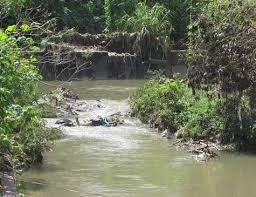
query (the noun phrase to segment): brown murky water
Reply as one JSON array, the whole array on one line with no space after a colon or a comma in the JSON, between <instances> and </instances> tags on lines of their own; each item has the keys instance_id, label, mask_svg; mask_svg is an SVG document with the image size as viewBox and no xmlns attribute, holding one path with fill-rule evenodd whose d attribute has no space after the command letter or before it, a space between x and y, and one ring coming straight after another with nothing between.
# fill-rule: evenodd
<instances>
[{"instance_id":1,"label":"brown murky water","mask_svg":"<svg viewBox=\"0 0 256 197\"><path fill-rule=\"evenodd\" d=\"M86 196L123 197L236 197L256 197L256 188L255 184L256 172L256 155L229 154L223 154L220 158L205 164L194 162L186 152L178 151L169 146L171 142L162 138L157 134L149 129L138 121L133 119L127 119L125 125L119 127L113 128L98 127L94 128L86 127L76 127L66 130L67 137L57 142L54 151L45 154L46 159L42 167L31 169L25 173L21 179L25 184L25 192L26 196L44 197L75 197ZM82 99L101 99L105 106L104 110L90 112L92 116L99 113L102 115L118 111L128 111L128 106L126 98L139 87L143 85L143 81L81 81L67 84L72 89L79 94ZM45 90L54 87L43 85ZM56 83L50 82L51 85L56 85Z\"/></svg>"}]
</instances>

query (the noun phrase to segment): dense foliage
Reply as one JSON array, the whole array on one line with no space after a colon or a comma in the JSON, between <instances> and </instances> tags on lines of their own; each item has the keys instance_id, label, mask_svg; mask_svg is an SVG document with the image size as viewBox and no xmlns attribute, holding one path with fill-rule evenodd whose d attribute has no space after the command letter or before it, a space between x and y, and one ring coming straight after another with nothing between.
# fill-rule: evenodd
<instances>
[{"instance_id":1,"label":"dense foliage","mask_svg":"<svg viewBox=\"0 0 256 197\"><path fill-rule=\"evenodd\" d=\"M206 90L213 89L218 92L222 99L223 117L225 117L224 128L225 135L223 139L226 142L239 142L242 144L255 144L255 121L256 115L255 100L256 96L255 92L256 82L255 83L256 75L256 50L256 19L255 17L256 5L255 1L223 0L218 0L201 7L201 9L194 18L191 25L189 34L190 38L188 58L189 68L189 82L192 87Z\"/></svg>"},{"instance_id":2,"label":"dense foliage","mask_svg":"<svg viewBox=\"0 0 256 197\"><path fill-rule=\"evenodd\" d=\"M190 5L189 1L177 0L153 0L149 1L135 0L78 0L74 1L66 0L44 0L40 1L34 0L2 0L0 3L0 26L6 27L9 25L16 24L20 22L24 22L28 23L34 21L42 23L54 19L56 23L55 27L59 30L67 28L73 28L82 33L86 32L97 33L119 31L140 31L143 26L147 27L155 36L159 36L171 40L184 37L189 20L189 11Z\"/></svg>"},{"instance_id":3,"label":"dense foliage","mask_svg":"<svg viewBox=\"0 0 256 197\"><path fill-rule=\"evenodd\" d=\"M105 0L104 3L104 8L106 20L106 27L105 31L109 32L119 30L121 30L119 20L124 16L129 16L133 14L136 7L136 0Z\"/></svg>"},{"instance_id":4,"label":"dense foliage","mask_svg":"<svg viewBox=\"0 0 256 197\"><path fill-rule=\"evenodd\" d=\"M213 94L206 94L201 92L194 96L191 89L187 86L185 82L177 78L175 79L169 79L158 76L145 83L144 87L137 92L131 99L131 106L133 115L141 119L145 123L149 123L154 127L158 128L161 130L169 129L170 132L174 133L180 130L184 130L180 137L207 138L207 139L211 137L215 140L217 134L222 135L223 127L223 120L220 114L220 107L219 109L220 100Z\"/></svg>"},{"instance_id":5,"label":"dense foliage","mask_svg":"<svg viewBox=\"0 0 256 197\"><path fill-rule=\"evenodd\" d=\"M42 153L49 144L48 142L51 138L50 131L44 127L44 125L41 119L41 113L37 103L38 96L37 87L37 82L40 78L38 71L34 64L35 60L33 56L24 53L24 51L20 48L34 50L33 42L30 38L22 37L17 37L19 31L28 31L29 26L24 24L19 27L14 26L10 26L4 31L0 30L0 114L0 171L11 171L16 167L23 165L30 165L36 163L40 163L42 160Z\"/></svg>"},{"instance_id":6,"label":"dense foliage","mask_svg":"<svg viewBox=\"0 0 256 197\"><path fill-rule=\"evenodd\" d=\"M106 24L107 30L111 31L115 30L128 31L139 31L144 26L151 30L153 34L156 34L157 36L168 37L172 39L177 38L183 37L186 33L186 28L189 22L189 11L191 6L190 1L176 0L156 0L146 1L138 0L120 1L115 1L105 0L105 6Z\"/></svg>"},{"instance_id":7,"label":"dense foliage","mask_svg":"<svg viewBox=\"0 0 256 197\"><path fill-rule=\"evenodd\" d=\"M16 24L20 22L38 22L43 23L53 19L55 19L56 28L60 30L64 28L74 28L80 32L90 32L94 33L103 31L104 25L104 10L102 0L79 0L75 1L63 0L44 0L40 1L34 0L2 0L0 3L0 25L5 27L9 25Z\"/></svg>"},{"instance_id":8,"label":"dense foliage","mask_svg":"<svg viewBox=\"0 0 256 197\"><path fill-rule=\"evenodd\" d=\"M256 5L255 1L223 0L217 0L210 2L204 2L192 4L193 10L191 13L191 23L188 27L188 44L189 48L187 56L187 62L189 67L188 76L188 82L189 88L185 85L176 81L162 80L152 80L146 83L145 87L138 92L132 99L133 112L139 116L143 120L152 118L165 128L170 128L173 124L175 132L183 126L186 135L192 137L205 136L214 136L223 143L236 143L240 149L247 146L255 146L256 142L256 108L255 104L256 98L255 90L256 68L256 25ZM160 121L156 118L159 117Z\"/></svg>"},{"instance_id":9,"label":"dense foliage","mask_svg":"<svg viewBox=\"0 0 256 197\"><path fill-rule=\"evenodd\" d=\"M144 27L146 27L153 37L159 37L160 41L164 44L165 42L169 43L171 33L172 33L173 29L170 25L170 21L169 20L171 16L170 11L162 5L158 4L159 3L155 4L151 9L146 3L138 3L135 10L134 14L131 16L127 14L125 15L121 18L116 21L117 25L120 30L124 30L128 32L139 32Z\"/></svg>"}]
</instances>

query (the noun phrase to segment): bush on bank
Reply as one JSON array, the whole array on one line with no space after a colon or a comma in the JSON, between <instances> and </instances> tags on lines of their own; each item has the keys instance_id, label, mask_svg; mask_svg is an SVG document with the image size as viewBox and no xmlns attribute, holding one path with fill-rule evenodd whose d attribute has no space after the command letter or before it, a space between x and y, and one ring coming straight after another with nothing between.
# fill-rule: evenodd
<instances>
[{"instance_id":1,"label":"bush on bank","mask_svg":"<svg viewBox=\"0 0 256 197\"><path fill-rule=\"evenodd\" d=\"M170 132L174 133L181 129L185 130L181 137L185 138L190 137L198 139L205 138L212 138L216 139L217 134L221 134L223 130L223 120L220 114L220 101L213 93L208 95L202 92L194 96L192 93L192 89L188 87L186 83L178 78L173 79L169 79L159 76L158 76L145 83L144 87L140 89L132 96L130 101L132 112L132 114L140 119L145 123L151 123L152 126L160 129L161 130L169 129Z\"/></svg>"},{"instance_id":2,"label":"bush on bank","mask_svg":"<svg viewBox=\"0 0 256 197\"><path fill-rule=\"evenodd\" d=\"M172 79L158 76L145 83L144 87L140 89L131 97L130 102L132 113L132 115L138 117L144 123L149 123L152 127L157 128L161 131L168 129L172 134L178 132L177 137L187 139L192 138L196 140L203 139L220 143L225 144L233 143L237 145L237 148L242 149L253 148L256 141L256 128L255 123L250 127L251 121L255 122L255 119L251 120L249 106L247 98L243 96L242 103L242 113L244 128L237 127L239 120L236 113L234 113L234 102L236 102L236 98L228 100L225 100L220 97L216 91L198 91L194 96L192 88L187 85L187 82L183 81L178 78Z\"/></svg>"},{"instance_id":3,"label":"bush on bank","mask_svg":"<svg viewBox=\"0 0 256 197\"><path fill-rule=\"evenodd\" d=\"M256 142L256 73L256 50L256 20L255 15L256 5L255 1L249 0L218 0L214 1L201 2L195 5L196 12L191 14L191 23L188 27L188 51L187 55L188 77L188 88L185 82L160 78L156 78L146 83L144 87L133 97L131 102L133 113L139 117L145 122L151 120L166 128L176 131L183 127L184 132L182 136L187 137L199 138L203 137L209 139L213 137L223 143L235 143L239 149L255 148Z\"/></svg>"},{"instance_id":4,"label":"bush on bank","mask_svg":"<svg viewBox=\"0 0 256 197\"><path fill-rule=\"evenodd\" d=\"M42 162L42 152L50 145L49 140L51 140L53 135L59 133L59 131L46 129L41 117L41 111L37 105L38 95L37 83L40 78L38 71L34 64L35 58L27 53L26 54L24 48L28 51L34 50L33 45L33 40L25 37L19 37L19 31L26 31L26 25L20 26L22 27L10 26L5 30L0 30L0 111L0 171L13 172L14 168L18 168Z\"/></svg>"},{"instance_id":5,"label":"bush on bank","mask_svg":"<svg viewBox=\"0 0 256 197\"><path fill-rule=\"evenodd\" d=\"M194 89L206 91L213 89L217 91L222 102L222 114L224 121L224 128L222 136L222 141L226 143L238 143L240 147L256 145L255 136L256 110L256 79L256 50L256 19L255 14L256 6L256 2L252 0L215 0L207 3L199 8L197 13L192 18L188 33L189 37L189 48L187 57L189 70L188 71L188 79L189 83Z\"/></svg>"}]
</instances>

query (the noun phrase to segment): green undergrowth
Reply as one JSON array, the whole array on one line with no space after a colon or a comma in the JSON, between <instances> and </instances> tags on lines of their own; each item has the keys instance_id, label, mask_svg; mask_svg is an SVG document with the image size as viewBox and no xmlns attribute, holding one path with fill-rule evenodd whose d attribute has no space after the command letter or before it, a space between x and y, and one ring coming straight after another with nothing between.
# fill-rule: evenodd
<instances>
[{"instance_id":1,"label":"green undergrowth","mask_svg":"<svg viewBox=\"0 0 256 197\"><path fill-rule=\"evenodd\" d=\"M256 58L256 19L255 15L256 5L256 0L218 0L214 1L203 2L197 5L198 11L193 14L191 18L191 23L188 28L188 49L186 57L188 71L187 79L190 86L199 91L205 91L205 89L211 89L215 88L221 99L221 109L217 116L222 118L223 124L219 127L223 129L220 136L222 143L236 143L239 149L247 150L253 147L256 151L256 104L256 82L255 78Z\"/></svg>"},{"instance_id":2,"label":"green undergrowth","mask_svg":"<svg viewBox=\"0 0 256 197\"><path fill-rule=\"evenodd\" d=\"M20 169L31 166L31 165L41 163L43 158L42 153L51 147L52 141L61 137L62 135L60 130L56 129L47 128L42 119L43 114L38 103L39 95L37 83L41 78L38 73L38 69L35 65L36 59L31 55L27 53L24 53L24 50L30 51L34 51L33 41L30 37L19 36L26 31L25 25L17 26L12 25L5 30L0 30L0 107L0 172L8 172L12 173L16 172Z\"/></svg>"},{"instance_id":3,"label":"green undergrowth","mask_svg":"<svg viewBox=\"0 0 256 197\"><path fill-rule=\"evenodd\" d=\"M159 76L158 76L145 83L144 87L140 89L131 97L130 102L132 113L132 115L137 117L144 123L149 123L152 127L157 128L161 131L168 129L171 133L176 133L178 138L188 139L192 138L196 140L205 139L210 141L219 142L223 144L235 144L239 150L248 151L254 151L256 142L256 123L254 113L250 108L249 102L248 98L244 96L240 105L240 109L234 108L237 99L236 95L227 99L221 97L215 90L199 90L193 94L192 88L188 87L187 83L179 78L169 79Z\"/></svg>"},{"instance_id":4,"label":"green undergrowth","mask_svg":"<svg viewBox=\"0 0 256 197\"><path fill-rule=\"evenodd\" d=\"M223 120L220 115L220 100L212 93L197 92L194 96L191 90L184 81L177 78L175 79L169 79L158 76L145 83L144 87L138 90L131 98L130 103L132 111L132 115L137 117L145 123L150 123L152 126L161 130L169 129L173 134L181 129L185 132L179 134L179 137L200 139L204 138L211 139L216 139L215 137L223 132Z\"/></svg>"}]
</instances>

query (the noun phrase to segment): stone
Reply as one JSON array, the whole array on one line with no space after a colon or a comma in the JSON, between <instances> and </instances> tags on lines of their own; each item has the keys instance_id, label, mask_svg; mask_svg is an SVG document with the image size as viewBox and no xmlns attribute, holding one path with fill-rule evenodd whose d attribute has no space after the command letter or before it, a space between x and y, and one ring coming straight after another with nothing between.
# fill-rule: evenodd
<instances>
[{"instance_id":1,"label":"stone","mask_svg":"<svg viewBox=\"0 0 256 197\"><path fill-rule=\"evenodd\" d=\"M68 127L74 126L74 124L71 120L67 119L60 119L56 121L55 124L59 124L65 126L70 126Z\"/></svg>"},{"instance_id":2,"label":"stone","mask_svg":"<svg viewBox=\"0 0 256 197\"><path fill-rule=\"evenodd\" d=\"M2 188L3 192L3 197L14 197L18 196L16 189L15 181L14 177L7 174L2 174L1 181Z\"/></svg>"},{"instance_id":3,"label":"stone","mask_svg":"<svg viewBox=\"0 0 256 197\"><path fill-rule=\"evenodd\" d=\"M168 131L166 130L160 135L163 137L167 137L168 133Z\"/></svg>"}]
</instances>

